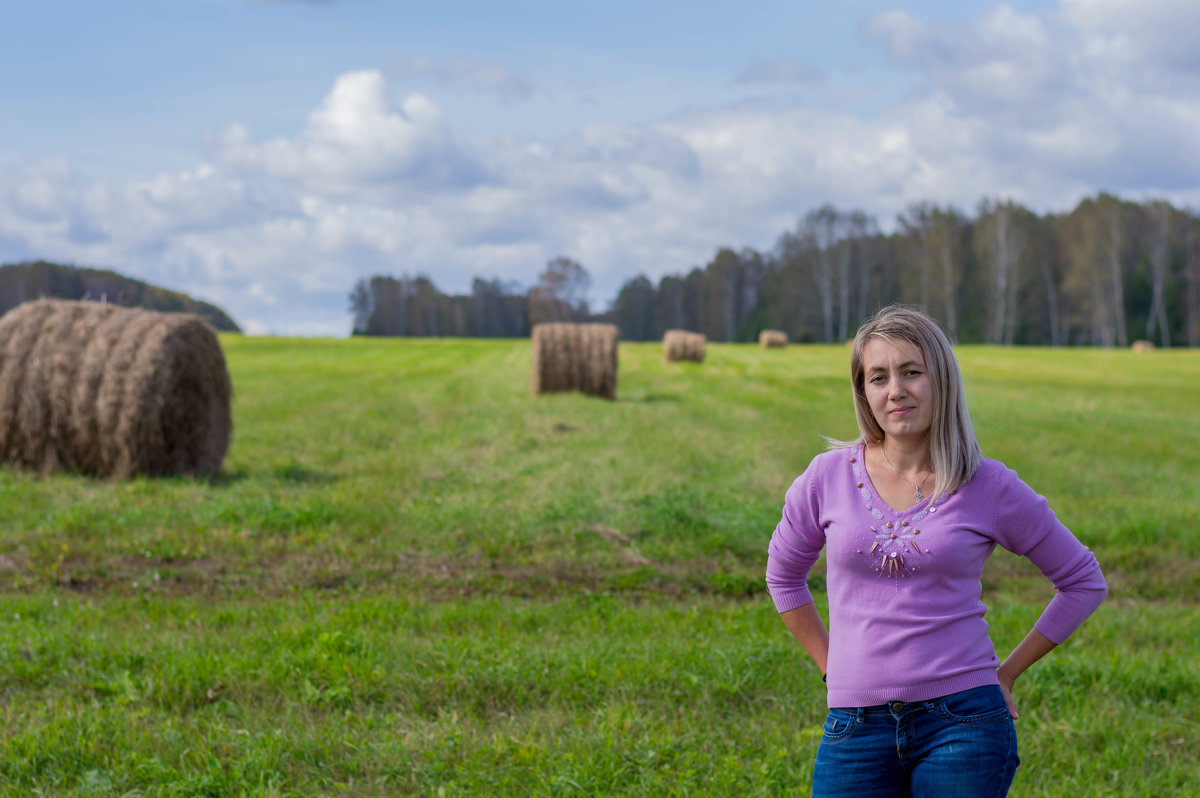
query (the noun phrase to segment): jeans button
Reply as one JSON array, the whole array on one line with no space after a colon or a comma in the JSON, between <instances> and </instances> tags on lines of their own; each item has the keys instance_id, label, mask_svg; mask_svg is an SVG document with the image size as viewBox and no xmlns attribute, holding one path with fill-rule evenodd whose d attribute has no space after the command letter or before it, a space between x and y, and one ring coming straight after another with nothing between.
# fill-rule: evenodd
<instances>
[{"instance_id":1,"label":"jeans button","mask_svg":"<svg viewBox=\"0 0 1200 798\"><path fill-rule=\"evenodd\" d=\"M893 712L899 712L903 710L905 705L903 702L893 702L890 707Z\"/></svg>"}]
</instances>

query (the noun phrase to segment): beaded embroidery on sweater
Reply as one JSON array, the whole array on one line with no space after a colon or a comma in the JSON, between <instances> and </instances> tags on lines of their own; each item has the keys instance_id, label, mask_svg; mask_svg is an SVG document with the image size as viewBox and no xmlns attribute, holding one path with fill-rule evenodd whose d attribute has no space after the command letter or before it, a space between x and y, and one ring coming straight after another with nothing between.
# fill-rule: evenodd
<instances>
[{"instance_id":1,"label":"beaded embroidery on sweater","mask_svg":"<svg viewBox=\"0 0 1200 798\"><path fill-rule=\"evenodd\" d=\"M939 505L931 501L910 519L894 520L908 511L898 512L885 505L895 519L886 521L882 508L875 505L876 500L867 484L868 478L861 458L864 450L861 446L849 458L858 491L864 502L865 507L877 524L865 523L870 532L864 532L862 547L857 549L857 553L865 555L873 571L880 576L895 579L904 579L917 575L923 559L933 555L927 545L928 535L924 541L920 540L921 530L917 525L931 514L937 512ZM939 497L944 502L946 497Z\"/></svg>"}]
</instances>

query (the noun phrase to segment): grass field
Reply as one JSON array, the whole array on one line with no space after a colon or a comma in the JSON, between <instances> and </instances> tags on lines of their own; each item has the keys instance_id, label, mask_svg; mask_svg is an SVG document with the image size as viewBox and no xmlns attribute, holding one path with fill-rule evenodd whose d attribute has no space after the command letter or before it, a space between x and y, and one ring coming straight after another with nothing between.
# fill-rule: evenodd
<instances>
[{"instance_id":1,"label":"grass field","mask_svg":"<svg viewBox=\"0 0 1200 798\"><path fill-rule=\"evenodd\" d=\"M571 395L530 397L528 341L263 339L223 337L235 387L235 440L220 478L117 482L0 471L0 795L229 796L385 795L804 796L825 709L820 676L787 635L763 590L764 551L789 484L830 436L853 437L845 347L760 348L710 344L705 364L665 364L658 344L621 344L618 402ZM1018 682L1021 755L1013 796L1200 796L1200 746L1195 699L1200 690L1200 352L962 348L959 353L984 452L1013 466L1096 553L1110 581L1110 598L1078 633ZM984 577L993 638L1002 656L1035 621L1053 590L1028 562L998 551Z\"/></svg>"}]
</instances>

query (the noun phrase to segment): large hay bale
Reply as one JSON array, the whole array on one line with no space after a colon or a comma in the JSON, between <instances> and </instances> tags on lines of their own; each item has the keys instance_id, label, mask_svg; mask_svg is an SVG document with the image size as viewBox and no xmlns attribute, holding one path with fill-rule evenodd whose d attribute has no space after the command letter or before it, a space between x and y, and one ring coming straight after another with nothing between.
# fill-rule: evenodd
<instances>
[{"instance_id":1,"label":"large hay bale","mask_svg":"<svg viewBox=\"0 0 1200 798\"><path fill-rule=\"evenodd\" d=\"M534 395L553 392L578 391L588 395L615 399L617 372L617 354L618 332L616 326L609 324L543 323L534 326L531 334L533 363L531 388Z\"/></svg>"},{"instance_id":2,"label":"large hay bale","mask_svg":"<svg viewBox=\"0 0 1200 798\"><path fill-rule=\"evenodd\" d=\"M760 332L759 341L760 347L768 348L785 347L789 341L786 332L777 330L764 330Z\"/></svg>"},{"instance_id":3,"label":"large hay bale","mask_svg":"<svg viewBox=\"0 0 1200 798\"><path fill-rule=\"evenodd\" d=\"M213 474L220 470L232 429L230 406L232 389L225 361L213 328L197 315L164 313L77 301L39 300L19 306L0 318L0 460L44 473L75 470L94 475L127 478L137 475Z\"/></svg>"},{"instance_id":4,"label":"large hay bale","mask_svg":"<svg viewBox=\"0 0 1200 798\"><path fill-rule=\"evenodd\" d=\"M1137 352L1152 351L1155 349L1155 345L1152 341L1146 340L1135 340L1131 346L1131 350Z\"/></svg>"},{"instance_id":5,"label":"large hay bale","mask_svg":"<svg viewBox=\"0 0 1200 798\"><path fill-rule=\"evenodd\" d=\"M693 361L698 363L703 361L705 353L706 337L702 334L681 330L667 330L663 337L664 355L667 362L675 362L683 360Z\"/></svg>"}]
</instances>

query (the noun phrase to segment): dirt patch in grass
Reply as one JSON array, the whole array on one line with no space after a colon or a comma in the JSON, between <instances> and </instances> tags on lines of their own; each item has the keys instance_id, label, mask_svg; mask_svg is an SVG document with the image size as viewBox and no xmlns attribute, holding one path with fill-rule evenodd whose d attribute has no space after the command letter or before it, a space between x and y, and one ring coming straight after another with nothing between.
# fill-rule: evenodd
<instances>
[{"instance_id":1,"label":"dirt patch in grass","mask_svg":"<svg viewBox=\"0 0 1200 798\"><path fill-rule=\"evenodd\" d=\"M725 556L702 557L683 563L653 563L644 557L616 555L615 561L601 564L572 559L508 562L490 559L478 553L452 556L418 553L406 553L364 561L345 560L307 555L284 555L257 562L233 563L211 557L167 558L126 555L103 564L66 562L51 579L13 572L0 573L0 592L25 592L52 584L73 592L116 595L155 594L164 596L251 593L267 595L291 593L300 590L371 592L400 588L433 598L456 599L489 596L551 598L574 594L602 593L652 597L682 598L699 595L760 599L765 592L760 568L738 563Z\"/></svg>"},{"instance_id":2,"label":"dirt patch in grass","mask_svg":"<svg viewBox=\"0 0 1200 798\"><path fill-rule=\"evenodd\" d=\"M164 556L151 547L85 556L15 551L0 556L0 593L22 593L53 586L74 592L104 595L220 595L244 593L282 595L302 591L384 592L397 589L441 600L494 596L541 598L600 593L632 597L685 598L704 595L764 601L763 556L724 550L656 558L637 533L593 524L576 540L547 539L485 549L433 552L384 550L361 546L340 557L327 551L275 551L270 554L241 548L182 548ZM1097 552L1110 586L1110 601L1122 599L1200 603L1200 560L1167 547L1145 547ZM989 561L983 575L984 597L1004 594L1032 602L1047 601L1055 589L1030 562L999 550ZM808 580L815 592L824 590L824 564L820 561Z\"/></svg>"},{"instance_id":3,"label":"dirt patch in grass","mask_svg":"<svg viewBox=\"0 0 1200 798\"><path fill-rule=\"evenodd\" d=\"M125 557L111 568L65 566L52 580L12 571L0 572L0 592L26 593L52 584L72 592L96 595L286 595L301 591L367 593L400 590L436 600L454 600L493 596L549 599L599 593L631 599L685 599L701 595L758 601L767 600L760 569L715 556L679 563L653 563L631 560L606 564L591 564L562 558L539 562L501 562L478 555L454 556L408 553L364 563L302 555L282 556L258 563L231 564L209 556L186 560ZM1166 601L1200 603L1200 564L1175 565L1175 581L1167 584L1148 575L1107 568L1111 600ZM1003 594L1027 601L1047 600L1054 590L1039 573L990 565L984 577L984 596ZM823 575L815 572L812 581L815 590L822 590Z\"/></svg>"}]
</instances>

